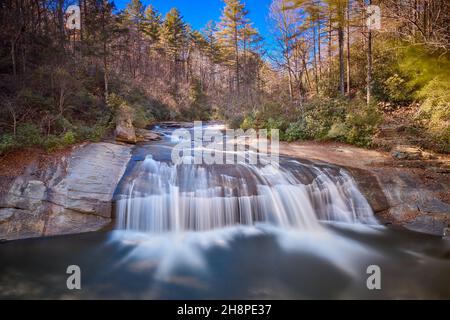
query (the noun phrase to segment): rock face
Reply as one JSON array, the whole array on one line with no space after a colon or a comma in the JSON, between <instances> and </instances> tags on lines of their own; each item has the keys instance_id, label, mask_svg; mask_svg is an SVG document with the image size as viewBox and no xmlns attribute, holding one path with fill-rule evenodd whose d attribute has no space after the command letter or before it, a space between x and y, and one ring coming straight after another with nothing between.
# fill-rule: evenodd
<instances>
[{"instance_id":1,"label":"rock face","mask_svg":"<svg viewBox=\"0 0 450 320\"><path fill-rule=\"evenodd\" d=\"M12 239L61 234L75 233L98 230L106 226L111 222L112 200L115 189L125 170L131 155L131 147L109 143L94 143L78 147L56 164L50 166L44 170L40 170L35 162L27 168L24 174L16 178L6 194L2 195L0 199L0 238L7 239Z\"/></svg>"}]
</instances>

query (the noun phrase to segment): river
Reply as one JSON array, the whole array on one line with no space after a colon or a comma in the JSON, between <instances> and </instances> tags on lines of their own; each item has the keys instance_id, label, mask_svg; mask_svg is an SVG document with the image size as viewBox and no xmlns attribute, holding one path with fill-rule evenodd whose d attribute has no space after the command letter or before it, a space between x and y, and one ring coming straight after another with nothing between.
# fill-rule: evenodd
<instances>
[{"instance_id":1,"label":"river","mask_svg":"<svg viewBox=\"0 0 450 320\"><path fill-rule=\"evenodd\" d=\"M14 241L0 244L0 298L35 298L90 299L98 298L141 299L313 299L450 298L450 243L440 238L410 231L391 229L379 224L351 176L341 168L321 162L281 157L276 168L271 164L252 165L241 163L234 165L175 165L170 162L172 149L179 141L170 136L173 128L157 127L164 136L162 141L138 144L126 172L116 191L116 221L113 230L101 232ZM66 285L68 265L78 265L81 271L81 290L69 290ZM380 289L367 286L371 265L380 270Z\"/></svg>"}]
</instances>

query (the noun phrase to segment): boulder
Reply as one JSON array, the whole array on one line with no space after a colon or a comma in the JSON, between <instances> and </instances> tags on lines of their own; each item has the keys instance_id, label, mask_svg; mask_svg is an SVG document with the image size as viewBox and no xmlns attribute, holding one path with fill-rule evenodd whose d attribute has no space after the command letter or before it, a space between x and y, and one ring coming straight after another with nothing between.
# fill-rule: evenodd
<instances>
[{"instance_id":1,"label":"boulder","mask_svg":"<svg viewBox=\"0 0 450 320\"><path fill-rule=\"evenodd\" d=\"M146 142L147 141L156 141L161 139L161 136L158 134L150 130L144 129L135 129L137 140L140 141Z\"/></svg>"},{"instance_id":2,"label":"boulder","mask_svg":"<svg viewBox=\"0 0 450 320\"><path fill-rule=\"evenodd\" d=\"M119 121L117 125L115 131L115 137L116 141L134 144L138 141L137 140L135 129L132 124L131 121Z\"/></svg>"},{"instance_id":3,"label":"boulder","mask_svg":"<svg viewBox=\"0 0 450 320\"><path fill-rule=\"evenodd\" d=\"M428 152L424 151L417 147L404 145L400 145L402 146L396 146L391 152L392 157L393 157L398 160L429 160L436 159L436 157L432 152Z\"/></svg>"},{"instance_id":4,"label":"boulder","mask_svg":"<svg viewBox=\"0 0 450 320\"><path fill-rule=\"evenodd\" d=\"M417 160L421 159L421 156L422 152L419 148L415 147L407 146L397 146L392 150L391 154L395 159L402 160Z\"/></svg>"},{"instance_id":5,"label":"boulder","mask_svg":"<svg viewBox=\"0 0 450 320\"><path fill-rule=\"evenodd\" d=\"M450 227L448 227L444 229L443 234L443 239L448 240L450 241Z\"/></svg>"},{"instance_id":6,"label":"boulder","mask_svg":"<svg viewBox=\"0 0 450 320\"><path fill-rule=\"evenodd\" d=\"M131 157L131 146L108 143L94 143L81 146L73 150L69 156L62 157L58 163L50 165L42 171L37 165L33 164L28 167L25 173L15 179L1 204L5 208L0 208L0 238L7 239L15 239L59 234L76 233L99 230L111 223L113 195Z\"/></svg>"}]
</instances>

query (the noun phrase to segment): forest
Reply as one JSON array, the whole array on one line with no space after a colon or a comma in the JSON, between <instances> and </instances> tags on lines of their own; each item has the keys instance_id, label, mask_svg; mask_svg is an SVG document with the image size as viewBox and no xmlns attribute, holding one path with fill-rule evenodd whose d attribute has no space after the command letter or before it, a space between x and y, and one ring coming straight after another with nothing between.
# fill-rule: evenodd
<instances>
[{"instance_id":1,"label":"forest","mask_svg":"<svg viewBox=\"0 0 450 320\"><path fill-rule=\"evenodd\" d=\"M389 149L396 143L409 144L443 153L450 153L450 26L450 4L444 0L290 0L273 0L267 14L274 41L269 42L261 36L251 21L244 0L224 0L220 20L207 23L201 30L194 30L176 7L164 15L140 0L130 0L125 9L119 10L111 0L1 0L0 9L0 155L26 148L41 148L50 152L82 141L98 141L112 134L114 126L125 117L137 129L162 120L221 120L233 127L279 129L281 139L289 141L304 140L333 140L364 147ZM79 5L81 15L80 29L68 28L66 9L71 4ZM366 9L375 4L380 10L379 28L373 28L371 12Z\"/></svg>"}]
</instances>

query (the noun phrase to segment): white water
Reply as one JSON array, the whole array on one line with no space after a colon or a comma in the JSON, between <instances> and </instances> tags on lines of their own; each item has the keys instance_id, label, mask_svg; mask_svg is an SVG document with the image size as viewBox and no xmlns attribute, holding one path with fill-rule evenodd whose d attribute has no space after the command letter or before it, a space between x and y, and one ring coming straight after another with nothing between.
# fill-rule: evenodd
<instances>
[{"instance_id":1,"label":"white water","mask_svg":"<svg viewBox=\"0 0 450 320\"><path fill-rule=\"evenodd\" d=\"M123 229L150 232L178 232L191 230L203 231L237 225L254 225L259 222L281 227L312 231L321 229L319 221L337 221L353 223L374 223L373 213L369 205L358 189L352 178L343 170L337 168L301 163L292 159L276 168L270 164L259 166L244 164L228 166L173 165L169 163L156 161L149 154L135 170L135 174L129 181L122 195L117 201L117 212L118 228Z\"/></svg>"}]
</instances>

